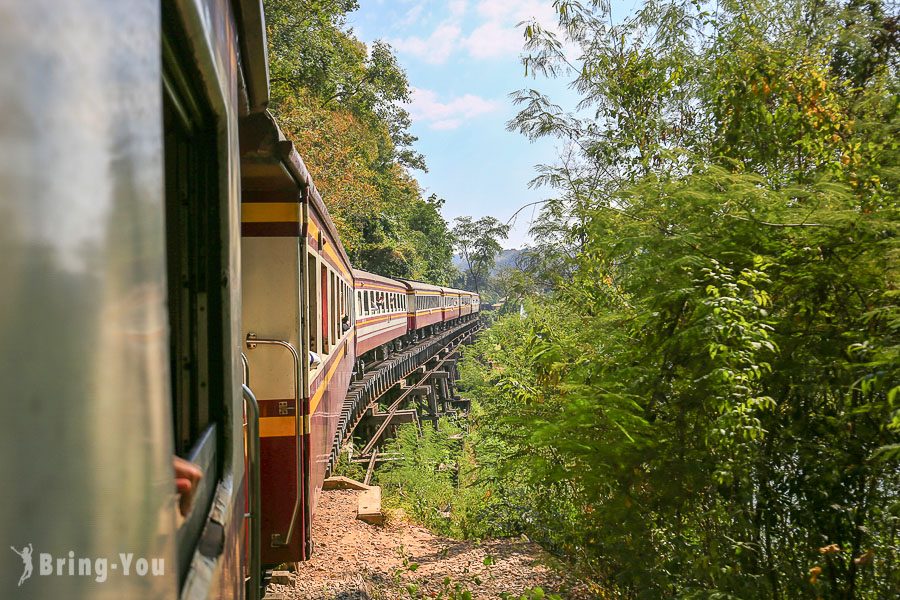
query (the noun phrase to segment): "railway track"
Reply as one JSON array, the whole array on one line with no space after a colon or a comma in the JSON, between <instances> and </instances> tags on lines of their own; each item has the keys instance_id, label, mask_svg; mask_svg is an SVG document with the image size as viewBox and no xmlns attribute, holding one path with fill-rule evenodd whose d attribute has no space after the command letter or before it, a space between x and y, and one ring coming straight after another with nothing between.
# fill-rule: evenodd
<instances>
[{"instance_id":1,"label":"railway track","mask_svg":"<svg viewBox=\"0 0 900 600\"><path fill-rule=\"evenodd\" d=\"M362 454L372 452L402 403L413 396L413 391L422 387L453 354L459 346L469 340L481 329L478 321L471 321L430 337L418 343L393 354L385 360L373 364L356 381L352 382L345 397L326 472L330 474L336 462L342 447L348 442L366 414L376 410L380 400L399 385L403 388L398 398L393 399L387 412L378 414L384 420ZM419 372L418 381L412 386L404 386L407 379L415 376Z\"/></svg>"}]
</instances>

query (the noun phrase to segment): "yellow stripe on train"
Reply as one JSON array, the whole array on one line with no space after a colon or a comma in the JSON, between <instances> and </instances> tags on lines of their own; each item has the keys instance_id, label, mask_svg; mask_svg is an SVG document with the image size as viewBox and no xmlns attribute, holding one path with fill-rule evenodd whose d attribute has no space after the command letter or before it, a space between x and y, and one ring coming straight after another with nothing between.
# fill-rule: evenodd
<instances>
[{"instance_id":1,"label":"yellow stripe on train","mask_svg":"<svg viewBox=\"0 0 900 600\"><path fill-rule=\"evenodd\" d=\"M331 367L317 390L310 400L310 415L315 414L315 411L322 398L342 359L346 352L346 345L345 343L337 354ZM307 432L310 432L307 427Z\"/></svg>"},{"instance_id":2,"label":"yellow stripe on train","mask_svg":"<svg viewBox=\"0 0 900 600\"><path fill-rule=\"evenodd\" d=\"M296 434L296 428L295 417L291 416L279 416L277 417L262 417L259 421L259 432L261 438L274 437L294 437Z\"/></svg>"},{"instance_id":3,"label":"yellow stripe on train","mask_svg":"<svg viewBox=\"0 0 900 600\"><path fill-rule=\"evenodd\" d=\"M241 221L244 223L254 223L301 222L301 205L298 203L242 203L241 208Z\"/></svg>"}]
</instances>

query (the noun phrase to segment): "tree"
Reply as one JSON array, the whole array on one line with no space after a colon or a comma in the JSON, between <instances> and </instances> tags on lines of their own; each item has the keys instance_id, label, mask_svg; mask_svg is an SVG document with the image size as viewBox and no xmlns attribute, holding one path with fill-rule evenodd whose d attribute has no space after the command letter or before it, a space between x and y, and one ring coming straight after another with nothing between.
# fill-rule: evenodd
<instances>
[{"instance_id":1,"label":"tree","mask_svg":"<svg viewBox=\"0 0 900 600\"><path fill-rule=\"evenodd\" d=\"M544 248L560 242L569 278L557 278L552 293L526 302L525 316L507 316L479 341L468 366L481 374L472 392L485 407L481 434L494 431L488 450L503 449L498 468L504 503L517 508L530 535L569 557L624 598L889 598L899 589L900 421L898 417L900 312L897 301L900 134L897 21L880 2L804 1L721 2L712 13L705 3L647 0L635 13L615 22L607 2L558 2L556 28L527 23L526 69L544 75L569 77L582 102L570 113L533 89L516 96L521 110L509 127L530 137L553 136L565 149L558 163L541 166L536 182L555 191L535 231Z\"/></svg>"},{"instance_id":2,"label":"tree","mask_svg":"<svg viewBox=\"0 0 900 600\"><path fill-rule=\"evenodd\" d=\"M346 30L346 14L359 6L356 0L329 0L322 2L307 0L265 0L270 56L272 106L277 111L283 101L305 90L312 91L321 107L341 107L376 129L384 128L391 143L380 145L382 164L394 161L414 169L425 169L424 157L411 148L416 138L409 133L410 117L403 105L410 101L410 89L407 77L389 46L381 41L375 41L370 49Z\"/></svg>"},{"instance_id":3,"label":"tree","mask_svg":"<svg viewBox=\"0 0 900 600\"><path fill-rule=\"evenodd\" d=\"M507 239L510 227L493 217L483 217L475 221L470 217L456 217L452 233L456 241L456 247L466 265L466 274L475 292L480 292L480 288L488 277L497 257L503 249L500 241Z\"/></svg>"},{"instance_id":4,"label":"tree","mask_svg":"<svg viewBox=\"0 0 900 600\"><path fill-rule=\"evenodd\" d=\"M356 0L265 0L271 76L271 107L286 135L297 144L340 233L341 239L355 265L378 273L445 284L453 277L452 252L447 224L440 215L441 201L423 198L419 184L411 174L411 169L425 169L423 157L411 148L416 139L409 132L410 120L404 105L411 95L407 78L388 44L376 41L369 49L346 28L346 13L357 8Z\"/></svg>"}]
</instances>

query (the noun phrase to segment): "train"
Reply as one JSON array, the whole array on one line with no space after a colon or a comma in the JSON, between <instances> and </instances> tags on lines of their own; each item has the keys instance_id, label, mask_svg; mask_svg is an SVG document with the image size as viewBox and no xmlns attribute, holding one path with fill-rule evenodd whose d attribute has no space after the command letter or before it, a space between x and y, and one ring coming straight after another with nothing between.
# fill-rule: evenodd
<instances>
[{"instance_id":1,"label":"train","mask_svg":"<svg viewBox=\"0 0 900 600\"><path fill-rule=\"evenodd\" d=\"M3 251L0 329L5 339L0 370L5 387L0 531L9 551L0 588L8 598L260 598L265 567L307 559L314 550L310 530L347 388L372 364L443 330L479 318L479 294L355 270L301 155L270 113L265 17L261 0L33 0L0 3L0 241ZM176 490L175 466L187 462L203 475L191 485L192 502L186 509Z\"/></svg>"}]
</instances>

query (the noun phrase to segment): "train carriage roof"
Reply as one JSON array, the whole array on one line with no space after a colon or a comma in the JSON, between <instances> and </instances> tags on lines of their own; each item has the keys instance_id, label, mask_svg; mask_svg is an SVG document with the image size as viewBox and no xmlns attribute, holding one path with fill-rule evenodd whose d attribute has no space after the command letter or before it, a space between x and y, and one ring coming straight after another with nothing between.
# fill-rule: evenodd
<instances>
[{"instance_id":1,"label":"train carriage roof","mask_svg":"<svg viewBox=\"0 0 900 600\"><path fill-rule=\"evenodd\" d=\"M397 291L399 293L406 293L407 289L400 281L358 269L353 269L354 284L357 289L364 289L368 287L387 287Z\"/></svg>"},{"instance_id":2,"label":"train carriage roof","mask_svg":"<svg viewBox=\"0 0 900 600\"><path fill-rule=\"evenodd\" d=\"M310 211L316 214L330 237L342 263L349 272L351 264L327 209L302 158L291 141L286 138L269 110L245 116L240 122L240 139L242 194L242 202L264 201L269 202L300 202L304 200L308 203Z\"/></svg>"},{"instance_id":3,"label":"train carriage roof","mask_svg":"<svg viewBox=\"0 0 900 600\"><path fill-rule=\"evenodd\" d=\"M427 283L410 280L401 279L397 278L396 281L400 282L406 286L408 290L413 291L414 293L418 292L425 293L436 293L443 294L445 288Z\"/></svg>"}]
</instances>

